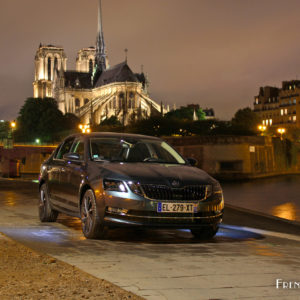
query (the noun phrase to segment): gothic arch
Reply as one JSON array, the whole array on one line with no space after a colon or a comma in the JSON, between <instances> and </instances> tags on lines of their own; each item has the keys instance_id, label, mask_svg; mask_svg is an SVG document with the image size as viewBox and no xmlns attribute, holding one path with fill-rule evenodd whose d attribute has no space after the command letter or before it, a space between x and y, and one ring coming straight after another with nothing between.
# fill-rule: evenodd
<instances>
[{"instance_id":1,"label":"gothic arch","mask_svg":"<svg viewBox=\"0 0 300 300\"><path fill-rule=\"evenodd\" d=\"M80 99L79 98L75 98L75 107L78 108L80 107Z\"/></svg>"},{"instance_id":2,"label":"gothic arch","mask_svg":"<svg viewBox=\"0 0 300 300\"><path fill-rule=\"evenodd\" d=\"M47 76L48 80L51 80L52 70L52 60L50 56L48 56L47 61Z\"/></svg>"}]
</instances>

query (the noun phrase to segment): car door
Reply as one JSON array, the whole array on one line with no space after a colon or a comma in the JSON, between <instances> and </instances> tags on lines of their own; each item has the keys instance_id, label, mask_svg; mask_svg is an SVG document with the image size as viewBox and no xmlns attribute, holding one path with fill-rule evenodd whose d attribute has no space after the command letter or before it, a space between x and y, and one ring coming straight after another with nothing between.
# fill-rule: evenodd
<instances>
[{"instance_id":1,"label":"car door","mask_svg":"<svg viewBox=\"0 0 300 300\"><path fill-rule=\"evenodd\" d=\"M74 142L70 151L71 153L75 153L79 155L79 160L69 159L67 160L65 165L61 173L61 184L63 192L63 197L65 200L67 206L68 204L68 209L74 212L79 212L79 194L81 182L85 176L85 147L84 140L81 136L74 141Z\"/></svg>"},{"instance_id":2,"label":"car door","mask_svg":"<svg viewBox=\"0 0 300 300\"><path fill-rule=\"evenodd\" d=\"M51 203L60 208L64 206L63 189L63 185L62 187L61 180L62 172L64 172L66 162L63 158L63 155L69 152L75 139L75 137L71 137L71 138L65 140L62 144L57 152L48 168L48 182L49 194L51 199Z\"/></svg>"}]
</instances>

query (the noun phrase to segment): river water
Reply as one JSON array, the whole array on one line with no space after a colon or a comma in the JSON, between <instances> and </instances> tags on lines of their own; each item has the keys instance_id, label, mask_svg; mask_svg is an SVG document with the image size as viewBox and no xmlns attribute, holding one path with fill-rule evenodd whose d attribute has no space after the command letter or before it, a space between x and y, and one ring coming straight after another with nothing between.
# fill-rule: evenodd
<instances>
[{"instance_id":1,"label":"river water","mask_svg":"<svg viewBox=\"0 0 300 300\"><path fill-rule=\"evenodd\" d=\"M225 203L244 208L268 214L282 218L300 222L300 175L288 175L282 176L268 178L251 180L246 182L224 183L222 184L224 195Z\"/></svg>"}]
</instances>

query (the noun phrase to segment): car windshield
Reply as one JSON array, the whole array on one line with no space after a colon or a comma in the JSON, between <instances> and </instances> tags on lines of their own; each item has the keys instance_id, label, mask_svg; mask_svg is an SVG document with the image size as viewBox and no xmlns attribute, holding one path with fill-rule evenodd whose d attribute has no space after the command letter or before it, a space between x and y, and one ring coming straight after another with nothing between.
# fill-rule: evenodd
<instances>
[{"instance_id":1,"label":"car windshield","mask_svg":"<svg viewBox=\"0 0 300 300\"><path fill-rule=\"evenodd\" d=\"M123 139L110 137L98 137L90 139L90 151L91 159L95 161L107 161L130 162L159 163L182 164L186 164L186 162L173 148L163 141L159 140L146 139L126 138Z\"/></svg>"}]
</instances>

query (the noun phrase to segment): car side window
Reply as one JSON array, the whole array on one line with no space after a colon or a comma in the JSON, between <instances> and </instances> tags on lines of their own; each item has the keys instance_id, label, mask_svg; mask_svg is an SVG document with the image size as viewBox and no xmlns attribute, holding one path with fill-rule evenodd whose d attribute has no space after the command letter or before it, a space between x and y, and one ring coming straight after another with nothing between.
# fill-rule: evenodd
<instances>
[{"instance_id":1,"label":"car side window","mask_svg":"<svg viewBox=\"0 0 300 300\"><path fill-rule=\"evenodd\" d=\"M79 140L78 140L76 141L75 141L72 147L71 152L79 154L80 158L80 160L83 160L84 158L84 142Z\"/></svg>"},{"instance_id":2,"label":"car side window","mask_svg":"<svg viewBox=\"0 0 300 300\"><path fill-rule=\"evenodd\" d=\"M62 159L64 154L69 153L72 145L74 141L75 138L71 138L67 140L66 140L60 148L55 158L58 159Z\"/></svg>"}]
</instances>

